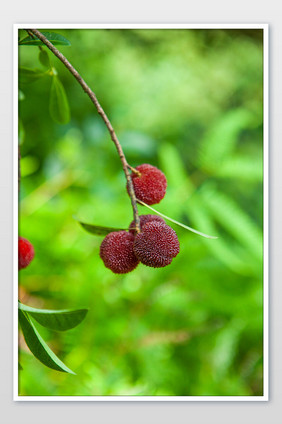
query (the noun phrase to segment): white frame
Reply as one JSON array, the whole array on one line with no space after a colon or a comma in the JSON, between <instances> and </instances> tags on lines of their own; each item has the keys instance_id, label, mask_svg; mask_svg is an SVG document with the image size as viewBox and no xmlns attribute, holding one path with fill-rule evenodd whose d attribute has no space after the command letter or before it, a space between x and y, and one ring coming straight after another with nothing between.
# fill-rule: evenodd
<instances>
[{"instance_id":1,"label":"white frame","mask_svg":"<svg viewBox=\"0 0 282 424\"><path fill-rule=\"evenodd\" d=\"M167 402L182 401L198 401L202 402L225 401L269 401L269 395L269 101L268 97L269 89L269 24L160 24L124 24L120 23L108 24L45 24L26 23L13 25L14 36L13 43L13 266L13 392L13 401L20 401L97 401L132 401L136 402L149 401L163 401ZM138 397L134 396L18 396L18 265L18 148L18 30L25 28L36 28L40 29L44 28L53 29L167 29L263 29L263 48L264 59L263 86L264 101L263 112L264 131L263 136L264 163L263 167L264 171L263 191L264 201L264 216L263 223L264 245L263 249L264 253L264 283L263 291L264 295L263 330L263 396L142 396Z\"/></svg>"}]
</instances>

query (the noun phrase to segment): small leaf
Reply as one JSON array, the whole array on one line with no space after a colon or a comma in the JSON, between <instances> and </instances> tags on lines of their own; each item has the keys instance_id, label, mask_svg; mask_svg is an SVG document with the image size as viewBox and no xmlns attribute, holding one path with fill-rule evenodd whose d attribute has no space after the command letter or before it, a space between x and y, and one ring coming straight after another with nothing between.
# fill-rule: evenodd
<instances>
[{"instance_id":1,"label":"small leaf","mask_svg":"<svg viewBox=\"0 0 282 424\"><path fill-rule=\"evenodd\" d=\"M51 68L51 64L49 56L47 52L47 51L42 49L41 51L40 49L39 56L39 60L43 66L47 67L48 69Z\"/></svg>"},{"instance_id":2,"label":"small leaf","mask_svg":"<svg viewBox=\"0 0 282 424\"><path fill-rule=\"evenodd\" d=\"M52 351L41 337L36 328L26 313L19 309L19 320L26 343L33 355L41 362L48 367L55 370L69 373L76 374L68 368Z\"/></svg>"},{"instance_id":3,"label":"small leaf","mask_svg":"<svg viewBox=\"0 0 282 424\"><path fill-rule=\"evenodd\" d=\"M25 98L25 94L24 96L23 90L22 92L19 88L18 93L18 99L19 101L23 101Z\"/></svg>"},{"instance_id":4,"label":"small leaf","mask_svg":"<svg viewBox=\"0 0 282 424\"><path fill-rule=\"evenodd\" d=\"M56 122L61 124L65 124L69 122L70 118L70 110L69 105L65 91L63 86L57 75L52 75L52 82L50 96L50 101L49 108L52 119Z\"/></svg>"},{"instance_id":5,"label":"small leaf","mask_svg":"<svg viewBox=\"0 0 282 424\"><path fill-rule=\"evenodd\" d=\"M18 124L18 135L19 145L21 145L24 141L25 136L25 132L23 124L21 119L19 119Z\"/></svg>"},{"instance_id":6,"label":"small leaf","mask_svg":"<svg viewBox=\"0 0 282 424\"><path fill-rule=\"evenodd\" d=\"M50 310L38 309L19 303L19 309L26 312L34 318L37 322L43 326L53 330L60 331L65 331L75 327L82 322L86 315L88 311L87 309L71 310Z\"/></svg>"},{"instance_id":7,"label":"small leaf","mask_svg":"<svg viewBox=\"0 0 282 424\"><path fill-rule=\"evenodd\" d=\"M23 370L23 368L19 362L18 363L18 370Z\"/></svg>"},{"instance_id":8,"label":"small leaf","mask_svg":"<svg viewBox=\"0 0 282 424\"><path fill-rule=\"evenodd\" d=\"M36 69L32 69L23 67L19 67L19 83L21 84L25 84L34 82L46 75L46 73L45 73L40 70Z\"/></svg>"},{"instance_id":9,"label":"small leaf","mask_svg":"<svg viewBox=\"0 0 282 424\"><path fill-rule=\"evenodd\" d=\"M190 231L202 236L206 238L213 239L217 239L218 237L208 235L198 231L177 221L159 212L148 205L142 201L138 199L137 198L137 202L144 206L145 206L153 211L159 215L172 222Z\"/></svg>"},{"instance_id":10,"label":"small leaf","mask_svg":"<svg viewBox=\"0 0 282 424\"><path fill-rule=\"evenodd\" d=\"M52 32L48 32L42 31L41 32L52 44L56 45L60 45L69 46L71 45L70 41L60 34ZM34 35L33 37L29 36L28 36L20 41L19 40L19 45L23 45L36 46L43 45L45 44Z\"/></svg>"},{"instance_id":11,"label":"small leaf","mask_svg":"<svg viewBox=\"0 0 282 424\"><path fill-rule=\"evenodd\" d=\"M128 231L128 229L120 228L116 228L99 226L95 225L89 224L84 223L77 220L82 227L88 232L92 234L104 236L112 232L121 231Z\"/></svg>"}]
</instances>

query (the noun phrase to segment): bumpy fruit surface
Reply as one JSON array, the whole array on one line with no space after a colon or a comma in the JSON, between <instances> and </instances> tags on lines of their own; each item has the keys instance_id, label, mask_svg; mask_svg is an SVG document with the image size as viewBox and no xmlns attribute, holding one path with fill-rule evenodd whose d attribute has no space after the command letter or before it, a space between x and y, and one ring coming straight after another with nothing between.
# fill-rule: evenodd
<instances>
[{"instance_id":1,"label":"bumpy fruit surface","mask_svg":"<svg viewBox=\"0 0 282 424\"><path fill-rule=\"evenodd\" d=\"M147 214L149 215L141 215L139 216L140 222L140 227L141 231L143 227L146 223L153 221L157 221L165 224L165 223L164 219L157 215ZM129 229L132 234L135 234L135 229L134 231L135 225L135 221L133 220L130 224Z\"/></svg>"},{"instance_id":2,"label":"bumpy fruit surface","mask_svg":"<svg viewBox=\"0 0 282 424\"><path fill-rule=\"evenodd\" d=\"M156 221L151 221L144 225L141 232L136 235L133 248L136 256L144 265L157 268L159 267L163 267L170 264L175 256L176 257L179 252L179 242L176 234L174 230L166 224Z\"/></svg>"},{"instance_id":3,"label":"bumpy fruit surface","mask_svg":"<svg viewBox=\"0 0 282 424\"><path fill-rule=\"evenodd\" d=\"M33 259L34 257L34 249L32 244L26 239L22 237L18 237L18 268L19 270L27 267Z\"/></svg>"},{"instance_id":4,"label":"bumpy fruit surface","mask_svg":"<svg viewBox=\"0 0 282 424\"><path fill-rule=\"evenodd\" d=\"M165 195L167 186L167 181L165 176L162 171L155 167L149 164L143 164L136 167L136 169L141 175L133 173L131 176L134 189L135 193L137 199L142 201L149 205L158 203L162 200Z\"/></svg>"},{"instance_id":5,"label":"bumpy fruit surface","mask_svg":"<svg viewBox=\"0 0 282 424\"><path fill-rule=\"evenodd\" d=\"M127 273L135 269L140 261L136 257L133 251L134 235L126 231L110 232L102 242L100 248L100 256L104 263L106 267L110 269L113 273L122 274Z\"/></svg>"}]
</instances>

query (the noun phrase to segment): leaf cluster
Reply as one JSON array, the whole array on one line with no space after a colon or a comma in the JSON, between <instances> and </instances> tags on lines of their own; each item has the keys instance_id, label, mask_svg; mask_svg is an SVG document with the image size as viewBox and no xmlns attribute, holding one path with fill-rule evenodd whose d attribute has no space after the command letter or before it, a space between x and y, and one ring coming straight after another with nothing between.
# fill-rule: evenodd
<instances>
[{"instance_id":1,"label":"leaf cluster","mask_svg":"<svg viewBox=\"0 0 282 424\"><path fill-rule=\"evenodd\" d=\"M34 356L41 362L49 368L59 371L74 374L51 350L39 333L33 320L37 321L42 326L55 331L65 331L76 327L85 317L87 313L87 309L73 310L60 310L58 311L32 308L19 302L19 322L27 345Z\"/></svg>"}]
</instances>

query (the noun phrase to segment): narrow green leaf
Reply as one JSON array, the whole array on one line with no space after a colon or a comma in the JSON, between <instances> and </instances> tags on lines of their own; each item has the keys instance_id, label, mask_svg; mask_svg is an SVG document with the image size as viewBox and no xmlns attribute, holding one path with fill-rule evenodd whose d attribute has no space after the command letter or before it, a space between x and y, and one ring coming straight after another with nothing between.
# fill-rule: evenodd
<instances>
[{"instance_id":1,"label":"narrow green leaf","mask_svg":"<svg viewBox=\"0 0 282 424\"><path fill-rule=\"evenodd\" d=\"M137 200L141 205L145 206L153 211L159 215L172 222L190 231L206 238L212 239L216 239L219 237L213 236L211 236L198 231L177 221L159 212L153 208L142 201L138 200Z\"/></svg>"},{"instance_id":2,"label":"narrow green leaf","mask_svg":"<svg viewBox=\"0 0 282 424\"><path fill-rule=\"evenodd\" d=\"M259 227L243 209L230 197L217 191L216 188L208 184L206 184L201 187L200 194L206 207L211 213L220 225L224 228L236 239L249 250L250 254L254 255L261 260L263 256L263 235L261 230Z\"/></svg>"},{"instance_id":3,"label":"narrow green leaf","mask_svg":"<svg viewBox=\"0 0 282 424\"><path fill-rule=\"evenodd\" d=\"M18 137L19 145L21 145L24 141L25 136L25 132L23 124L21 119L19 117L18 126Z\"/></svg>"},{"instance_id":4,"label":"narrow green leaf","mask_svg":"<svg viewBox=\"0 0 282 424\"><path fill-rule=\"evenodd\" d=\"M42 49L41 51L40 49L39 56L39 60L41 64L45 67L49 69L50 67L51 69L51 64L49 56L47 52L47 51Z\"/></svg>"},{"instance_id":5,"label":"narrow green leaf","mask_svg":"<svg viewBox=\"0 0 282 424\"><path fill-rule=\"evenodd\" d=\"M19 309L19 320L26 343L33 355L41 362L48 367L55 370L72 374L76 374L68 368L52 351L41 337L36 328L26 313Z\"/></svg>"},{"instance_id":6,"label":"narrow green leaf","mask_svg":"<svg viewBox=\"0 0 282 424\"><path fill-rule=\"evenodd\" d=\"M19 67L19 83L21 84L25 84L34 82L46 75L46 73L41 71L41 70L36 69L32 69L23 67Z\"/></svg>"},{"instance_id":7,"label":"narrow green leaf","mask_svg":"<svg viewBox=\"0 0 282 424\"><path fill-rule=\"evenodd\" d=\"M258 157L253 157L250 161L250 158L246 156L236 156L234 155L230 158L228 158L223 161L220 167L217 168L214 175L221 178L233 178L237 180L242 180L254 182L259 182L263 180L263 162L262 158Z\"/></svg>"},{"instance_id":8,"label":"narrow green leaf","mask_svg":"<svg viewBox=\"0 0 282 424\"><path fill-rule=\"evenodd\" d=\"M65 124L69 122L70 118L70 110L69 105L65 91L63 86L57 75L52 75L52 82L50 96L50 101L49 108L52 119L56 122L61 124Z\"/></svg>"},{"instance_id":9,"label":"narrow green leaf","mask_svg":"<svg viewBox=\"0 0 282 424\"><path fill-rule=\"evenodd\" d=\"M23 370L23 368L19 362L18 365L18 370Z\"/></svg>"},{"instance_id":10,"label":"narrow green leaf","mask_svg":"<svg viewBox=\"0 0 282 424\"><path fill-rule=\"evenodd\" d=\"M229 244L231 243L222 236L212 243L205 239L203 241L212 255L234 272L243 275L253 275L254 270L253 265L248 259L250 259L246 251L240 250ZM209 232L213 232L217 231L214 221L206 208L205 204L199 196L195 195L190 198L186 205L185 214L195 225L199 226Z\"/></svg>"},{"instance_id":11,"label":"narrow green leaf","mask_svg":"<svg viewBox=\"0 0 282 424\"><path fill-rule=\"evenodd\" d=\"M124 228L120 228L106 227L100 226L84 223L78 220L74 217L83 228L88 232L92 234L104 236L112 232L119 231L126 231L129 230Z\"/></svg>"},{"instance_id":12,"label":"narrow green leaf","mask_svg":"<svg viewBox=\"0 0 282 424\"><path fill-rule=\"evenodd\" d=\"M253 124L254 117L247 109L241 108L230 110L230 111L220 116L219 118L209 130L205 136L201 144L199 154L198 163L201 168L212 173L217 170L225 159L231 156L238 142L240 132Z\"/></svg>"},{"instance_id":13,"label":"narrow green leaf","mask_svg":"<svg viewBox=\"0 0 282 424\"><path fill-rule=\"evenodd\" d=\"M37 322L43 326L53 330L60 331L65 331L75 327L84 319L88 311L87 309L71 310L50 310L38 309L19 303L19 309L26 312L34 318Z\"/></svg>"},{"instance_id":14,"label":"narrow green leaf","mask_svg":"<svg viewBox=\"0 0 282 424\"><path fill-rule=\"evenodd\" d=\"M52 32L41 31L41 32L52 44L57 45L69 46L71 45L70 41L60 34ZM43 45L45 44L34 35L33 37L29 36L28 36L23 39L19 41L19 45L36 46Z\"/></svg>"}]
</instances>

